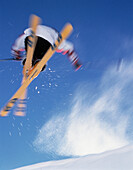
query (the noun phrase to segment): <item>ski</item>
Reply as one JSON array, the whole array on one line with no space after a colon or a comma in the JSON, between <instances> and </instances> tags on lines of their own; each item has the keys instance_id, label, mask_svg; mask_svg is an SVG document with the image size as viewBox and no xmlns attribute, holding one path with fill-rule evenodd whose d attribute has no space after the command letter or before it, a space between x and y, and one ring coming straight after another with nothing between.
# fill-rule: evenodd
<instances>
[{"instance_id":1,"label":"ski","mask_svg":"<svg viewBox=\"0 0 133 170\"><path fill-rule=\"evenodd\" d=\"M58 38L52 46L50 46L49 50L47 52L43 57L40 62L37 63L29 73L29 75L22 85L21 86L9 101L1 111L0 114L2 116L7 116L11 109L24 92L30 83L38 76L41 71L43 67L52 56L55 52L58 47L62 42L65 39L69 36L73 29L72 25L68 23L68 25L67 23L61 32L60 34L59 32Z\"/></svg>"},{"instance_id":2,"label":"ski","mask_svg":"<svg viewBox=\"0 0 133 170\"><path fill-rule=\"evenodd\" d=\"M37 40L36 33L37 26L40 22L40 18L38 16L34 15L32 15L30 20L31 24L30 22L31 32L31 34L28 38L28 45L27 50L27 54L24 70L24 75L28 75L27 74L30 70L32 66L32 61L33 55Z\"/></svg>"},{"instance_id":3,"label":"ski","mask_svg":"<svg viewBox=\"0 0 133 170\"><path fill-rule=\"evenodd\" d=\"M15 116L25 116L26 115L26 111L27 97L27 90L28 90L27 88L18 100L14 113ZM26 78L27 77L23 76L22 83L20 84L23 84L25 82Z\"/></svg>"},{"instance_id":4,"label":"ski","mask_svg":"<svg viewBox=\"0 0 133 170\"><path fill-rule=\"evenodd\" d=\"M30 23L31 33L29 37L28 38L28 43L26 59L25 66L23 69L23 77L21 85L22 84L23 84L26 79L27 79L28 73L32 67L32 62L33 54L34 52L37 39L36 34L37 27L40 22L41 19L37 16L35 15L31 15L30 20L29 19ZM26 113L26 103L27 93L27 89L26 89L21 96L18 101L16 107L15 112L14 110L14 115L19 116L24 116Z\"/></svg>"}]
</instances>

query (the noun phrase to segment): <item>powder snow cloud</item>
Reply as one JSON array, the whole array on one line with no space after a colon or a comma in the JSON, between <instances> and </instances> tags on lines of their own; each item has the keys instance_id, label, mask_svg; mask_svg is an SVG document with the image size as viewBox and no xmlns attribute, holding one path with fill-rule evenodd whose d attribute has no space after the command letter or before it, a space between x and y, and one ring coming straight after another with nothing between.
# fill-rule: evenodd
<instances>
[{"instance_id":1,"label":"powder snow cloud","mask_svg":"<svg viewBox=\"0 0 133 170\"><path fill-rule=\"evenodd\" d=\"M72 103L70 106L70 113L59 114L53 117L45 124L39 130L37 135L33 143L35 150L41 152L50 152L55 153L60 155L71 156L69 155L78 156L85 155L94 153L98 153L117 148L121 147L129 143L132 137L130 131L133 127L131 125L131 116L133 108L133 102L132 98L133 94L133 63L124 63L122 67L121 72L116 72L116 68L112 67L107 70L101 79L98 86L94 84L91 85L87 82L81 83L75 92Z\"/></svg>"}]
</instances>

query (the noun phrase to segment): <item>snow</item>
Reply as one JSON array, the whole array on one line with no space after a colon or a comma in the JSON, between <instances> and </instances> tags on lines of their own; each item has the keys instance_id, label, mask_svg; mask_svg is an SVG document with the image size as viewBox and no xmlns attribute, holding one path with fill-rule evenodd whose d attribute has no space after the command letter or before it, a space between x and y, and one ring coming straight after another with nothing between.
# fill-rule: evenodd
<instances>
[{"instance_id":1,"label":"snow","mask_svg":"<svg viewBox=\"0 0 133 170\"><path fill-rule=\"evenodd\" d=\"M115 150L109 151L99 154L95 154L77 158L67 159L65 160L51 161L28 166L15 169L16 170L133 170L133 145L129 145Z\"/></svg>"}]
</instances>

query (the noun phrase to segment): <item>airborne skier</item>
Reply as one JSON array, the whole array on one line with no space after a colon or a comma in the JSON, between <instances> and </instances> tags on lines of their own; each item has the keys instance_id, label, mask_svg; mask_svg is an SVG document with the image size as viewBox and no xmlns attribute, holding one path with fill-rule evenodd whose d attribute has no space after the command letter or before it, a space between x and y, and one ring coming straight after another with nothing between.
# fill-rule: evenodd
<instances>
[{"instance_id":1,"label":"airborne skier","mask_svg":"<svg viewBox=\"0 0 133 170\"><path fill-rule=\"evenodd\" d=\"M55 41L58 37L59 33L54 29L50 27L42 25L38 25L37 28L36 35L38 38L34 52L32 62L32 66L33 66L38 62L40 61L51 45L53 45ZM12 47L11 52L11 53L16 60L23 60L22 64L24 65L26 60L25 55L26 57L28 38L31 33L31 28L27 28L22 35L18 37ZM80 64L79 59L77 53L75 52L73 44L71 42L64 40L61 44L56 51L57 52L62 53L63 55L67 54L68 58L76 70L78 70L81 66L81 62ZM45 64L42 70L42 71L45 70L46 66Z\"/></svg>"},{"instance_id":2,"label":"airborne skier","mask_svg":"<svg viewBox=\"0 0 133 170\"><path fill-rule=\"evenodd\" d=\"M8 114L17 101L19 102L20 101L22 103L18 103L18 109L15 114L15 115L24 116L25 114L25 102L24 102L26 98L26 90L27 88L30 84L40 73L45 65L55 52L59 50L56 50L61 48L58 48L63 42L69 36L73 29L72 25L69 23L66 24L60 33L59 33L57 38L53 44L52 44L44 55L36 65L36 66L31 69L32 65L35 64L33 57L34 54L33 53L36 49L35 50L36 44L36 40L37 35L39 38L40 36L36 34L37 30L36 28L40 22L40 18L38 16L34 15L33 14L30 18L30 26L31 30L30 31L30 35L27 34L27 36L23 37L17 39L14 45L13 44L12 52L14 52L14 59L16 54L17 60L19 60L22 58L20 54L22 50L22 56L24 56L23 52L27 51L25 63L23 59L23 63L24 64L23 71L23 76L22 83L20 87L8 102L3 108L0 112L0 116L4 116L8 115ZM26 45L26 37L28 37L27 43ZM29 73L28 75L29 71L31 71L30 74ZM15 47L15 45L19 45ZM25 33L23 36L26 35ZM78 62L78 57L77 60ZM32 61L33 58L33 63Z\"/></svg>"}]
</instances>

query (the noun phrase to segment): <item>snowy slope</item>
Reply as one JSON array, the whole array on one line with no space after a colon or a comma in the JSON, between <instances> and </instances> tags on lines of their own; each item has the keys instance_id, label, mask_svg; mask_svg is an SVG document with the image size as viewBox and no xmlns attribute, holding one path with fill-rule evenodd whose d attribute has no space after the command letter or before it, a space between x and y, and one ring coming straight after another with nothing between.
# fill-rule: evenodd
<instances>
[{"instance_id":1,"label":"snowy slope","mask_svg":"<svg viewBox=\"0 0 133 170\"><path fill-rule=\"evenodd\" d=\"M16 169L14 170L133 170L133 145L130 145L116 150L105 152L101 154L91 155L86 156L78 158L69 159L57 161L52 161L41 163Z\"/></svg>"}]
</instances>

